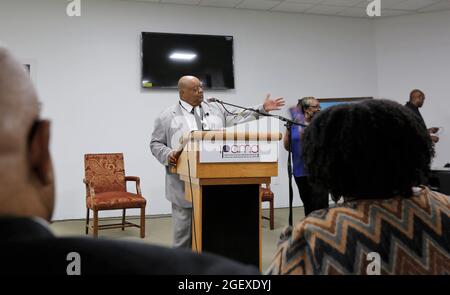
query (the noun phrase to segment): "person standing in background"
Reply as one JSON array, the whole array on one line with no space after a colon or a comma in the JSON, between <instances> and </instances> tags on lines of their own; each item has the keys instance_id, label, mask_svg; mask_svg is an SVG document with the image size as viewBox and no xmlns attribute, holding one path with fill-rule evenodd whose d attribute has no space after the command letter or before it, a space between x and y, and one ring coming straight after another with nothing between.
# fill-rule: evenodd
<instances>
[{"instance_id":1,"label":"person standing in background","mask_svg":"<svg viewBox=\"0 0 450 295\"><path fill-rule=\"evenodd\" d=\"M422 90L416 89L415 89L410 92L410 96L409 101L404 105L408 108L414 112L414 113L417 117L421 125L422 125L426 128L427 128L424 120L419 110L423 105L425 100L425 95ZM432 143L436 143L440 140L436 133L439 131L439 127L432 127L427 129L431 137Z\"/></svg>"},{"instance_id":2,"label":"person standing in background","mask_svg":"<svg viewBox=\"0 0 450 295\"><path fill-rule=\"evenodd\" d=\"M302 137L306 127L296 125L292 125L292 135L287 129L284 138L284 147L288 152L291 147L293 162L293 173L299 192L301 200L304 206L305 216L306 216L313 211L321 209L328 208L328 192L310 183L302 154ZM314 116L320 111L320 103L315 97L304 97L298 101L297 107L296 109L301 111L301 113L293 114L293 119L297 122L305 125L309 125ZM289 136L291 139L292 147L289 146Z\"/></svg>"}]
</instances>

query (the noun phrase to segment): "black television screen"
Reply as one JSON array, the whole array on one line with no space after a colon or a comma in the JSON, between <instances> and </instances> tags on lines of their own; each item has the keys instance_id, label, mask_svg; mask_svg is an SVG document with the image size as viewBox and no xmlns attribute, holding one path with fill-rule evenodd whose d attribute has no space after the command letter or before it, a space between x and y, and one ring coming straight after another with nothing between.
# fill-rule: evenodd
<instances>
[{"instance_id":1,"label":"black television screen","mask_svg":"<svg viewBox=\"0 0 450 295\"><path fill-rule=\"evenodd\" d=\"M205 89L234 89L233 48L233 36L204 35L161 33L143 32L141 37L142 49L142 78L141 85L145 88L176 88L179 78L185 75L192 75L198 77L202 82Z\"/></svg>"}]
</instances>

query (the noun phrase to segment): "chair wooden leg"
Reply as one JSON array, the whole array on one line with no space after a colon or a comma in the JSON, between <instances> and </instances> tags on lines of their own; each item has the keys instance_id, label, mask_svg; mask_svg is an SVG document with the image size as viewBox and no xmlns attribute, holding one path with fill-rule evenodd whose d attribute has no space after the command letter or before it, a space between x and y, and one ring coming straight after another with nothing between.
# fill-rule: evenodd
<instances>
[{"instance_id":1,"label":"chair wooden leg","mask_svg":"<svg viewBox=\"0 0 450 295\"><path fill-rule=\"evenodd\" d=\"M93 237L96 238L98 237L98 212L97 210L93 210L94 212L94 216L93 233Z\"/></svg>"},{"instance_id":2,"label":"chair wooden leg","mask_svg":"<svg viewBox=\"0 0 450 295\"><path fill-rule=\"evenodd\" d=\"M270 202L270 229L273 230L274 228L274 203L272 199Z\"/></svg>"},{"instance_id":3,"label":"chair wooden leg","mask_svg":"<svg viewBox=\"0 0 450 295\"><path fill-rule=\"evenodd\" d=\"M142 207L141 210L140 228L140 236L141 238L145 238L145 221L146 223L145 216L145 207Z\"/></svg>"},{"instance_id":4,"label":"chair wooden leg","mask_svg":"<svg viewBox=\"0 0 450 295\"><path fill-rule=\"evenodd\" d=\"M89 224L90 212L89 208L87 208L86 221L86 226L85 230L86 236L89 232Z\"/></svg>"},{"instance_id":5,"label":"chair wooden leg","mask_svg":"<svg viewBox=\"0 0 450 295\"><path fill-rule=\"evenodd\" d=\"M125 223L126 209L123 209L122 220L122 231L126 230L125 229Z\"/></svg>"}]
</instances>

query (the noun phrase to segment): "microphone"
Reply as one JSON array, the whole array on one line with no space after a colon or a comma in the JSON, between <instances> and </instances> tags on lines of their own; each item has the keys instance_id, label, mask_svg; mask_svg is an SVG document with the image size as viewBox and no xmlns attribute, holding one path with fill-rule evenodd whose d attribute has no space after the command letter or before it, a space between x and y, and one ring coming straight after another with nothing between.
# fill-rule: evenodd
<instances>
[{"instance_id":1,"label":"microphone","mask_svg":"<svg viewBox=\"0 0 450 295\"><path fill-rule=\"evenodd\" d=\"M205 100L204 101L208 103L216 102L220 102L220 100L217 100L219 99L212 97L210 97ZM205 117L208 117L210 115L209 112L206 112L205 115Z\"/></svg>"},{"instance_id":2,"label":"microphone","mask_svg":"<svg viewBox=\"0 0 450 295\"><path fill-rule=\"evenodd\" d=\"M220 104L221 100L218 99L213 97L210 97L205 100L209 103L214 102L219 102Z\"/></svg>"}]
</instances>

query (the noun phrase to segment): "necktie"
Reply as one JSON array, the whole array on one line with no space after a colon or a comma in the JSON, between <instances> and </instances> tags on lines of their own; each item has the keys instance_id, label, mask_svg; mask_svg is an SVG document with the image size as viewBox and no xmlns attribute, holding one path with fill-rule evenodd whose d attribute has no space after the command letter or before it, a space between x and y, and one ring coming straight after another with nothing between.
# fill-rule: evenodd
<instances>
[{"instance_id":1,"label":"necktie","mask_svg":"<svg viewBox=\"0 0 450 295\"><path fill-rule=\"evenodd\" d=\"M196 123L198 131L199 130L203 130L203 128L200 116L198 114L195 110L195 107L193 107L191 111L191 112L194 116Z\"/></svg>"}]
</instances>

